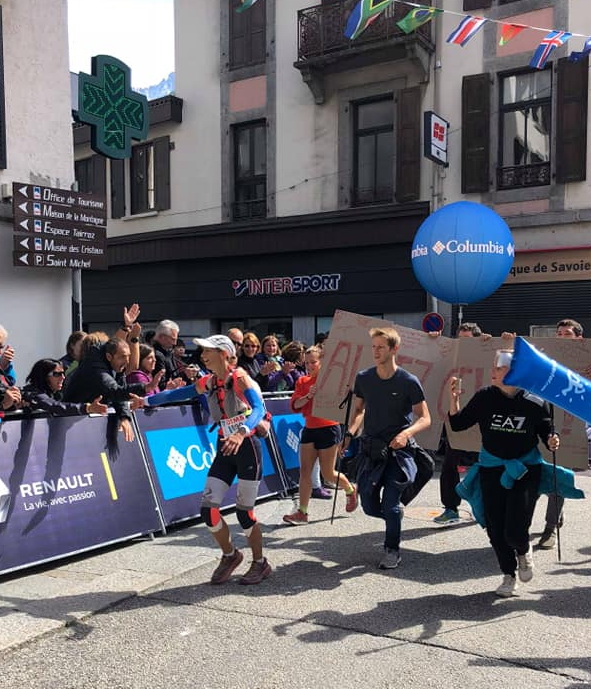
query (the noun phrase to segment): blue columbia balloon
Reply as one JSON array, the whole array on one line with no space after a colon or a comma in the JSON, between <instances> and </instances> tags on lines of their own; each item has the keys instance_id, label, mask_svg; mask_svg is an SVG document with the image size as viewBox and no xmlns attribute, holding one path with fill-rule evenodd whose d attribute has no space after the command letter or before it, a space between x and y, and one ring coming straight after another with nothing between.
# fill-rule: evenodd
<instances>
[{"instance_id":1,"label":"blue columbia balloon","mask_svg":"<svg viewBox=\"0 0 591 689\"><path fill-rule=\"evenodd\" d=\"M452 304L468 304L485 298L494 292L505 280L512 266L514 257L514 244L510 229L502 218L488 207L473 202L461 201L444 206L430 215L422 224L416 234L412 247L411 260L415 275L425 290L437 298Z\"/></svg>"}]
</instances>

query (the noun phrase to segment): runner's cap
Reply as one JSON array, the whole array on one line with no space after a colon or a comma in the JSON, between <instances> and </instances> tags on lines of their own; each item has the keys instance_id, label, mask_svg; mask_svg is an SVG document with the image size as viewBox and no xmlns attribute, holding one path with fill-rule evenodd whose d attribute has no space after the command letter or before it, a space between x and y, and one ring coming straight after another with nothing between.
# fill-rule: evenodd
<instances>
[{"instance_id":1,"label":"runner's cap","mask_svg":"<svg viewBox=\"0 0 591 689\"><path fill-rule=\"evenodd\" d=\"M230 339L230 338L224 335L214 335L207 338L194 338L193 343L203 348L214 349L228 352L231 356L236 357L236 351L234 343Z\"/></svg>"}]
</instances>

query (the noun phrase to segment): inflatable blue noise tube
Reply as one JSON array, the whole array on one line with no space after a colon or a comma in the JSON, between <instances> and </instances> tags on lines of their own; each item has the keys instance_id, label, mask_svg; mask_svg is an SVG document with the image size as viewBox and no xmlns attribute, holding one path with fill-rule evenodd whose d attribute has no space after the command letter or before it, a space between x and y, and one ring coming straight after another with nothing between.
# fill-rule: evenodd
<instances>
[{"instance_id":1,"label":"inflatable blue noise tube","mask_svg":"<svg viewBox=\"0 0 591 689\"><path fill-rule=\"evenodd\" d=\"M542 353L521 337L515 339L514 352L510 369L503 380L504 384L522 388L561 408L586 422L591 424L591 381L583 377Z\"/></svg>"},{"instance_id":2,"label":"inflatable blue noise tube","mask_svg":"<svg viewBox=\"0 0 591 689\"><path fill-rule=\"evenodd\" d=\"M194 384L170 390L166 390L146 397L146 402L148 406L156 406L164 404L189 401L194 399L200 395L197 391Z\"/></svg>"}]
</instances>

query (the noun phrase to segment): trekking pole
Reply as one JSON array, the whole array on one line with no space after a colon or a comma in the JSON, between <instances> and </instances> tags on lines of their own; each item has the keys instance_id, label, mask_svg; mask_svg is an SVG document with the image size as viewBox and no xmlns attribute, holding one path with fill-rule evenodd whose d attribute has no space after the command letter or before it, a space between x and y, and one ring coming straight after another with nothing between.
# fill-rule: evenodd
<instances>
[{"instance_id":1,"label":"trekking pole","mask_svg":"<svg viewBox=\"0 0 591 689\"><path fill-rule=\"evenodd\" d=\"M350 388L347 395L339 405L339 410L346 406L346 412L343 435L343 441L348 430L348 426L353 394ZM336 506L337 497L341 473L341 463L342 459L338 454L337 459L337 477L334 494L330 524L333 524Z\"/></svg>"},{"instance_id":2,"label":"trekking pole","mask_svg":"<svg viewBox=\"0 0 591 689\"><path fill-rule=\"evenodd\" d=\"M554 493L553 497L555 504L555 510L557 522L556 524L557 544L557 554L558 562L561 563L561 550L560 527L561 529L560 520L561 522L559 511L559 498L557 490L557 475L556 452L555 450L552 451L553 467L553 487ZM555 431L554 422L554 405L550 404L551 431L551 435L554 435Z\"/></svg>"}]
</instances>

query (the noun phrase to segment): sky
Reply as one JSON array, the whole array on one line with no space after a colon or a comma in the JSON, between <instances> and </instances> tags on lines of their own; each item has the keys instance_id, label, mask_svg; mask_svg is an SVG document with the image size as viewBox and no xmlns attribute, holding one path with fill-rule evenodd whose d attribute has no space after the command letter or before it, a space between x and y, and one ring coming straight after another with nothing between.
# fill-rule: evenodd
<instances>
[{"instance_id":1,"label":"sky","mask_svg":"<svg viewBox=\"0 0 591 689\"><path fill-rule=\"evenodd\" d=\"M104 54L119 58L131 68L132 87L146 87L157 84L174 70L174 39L173 0L68 0L70 63L70 71L91 73L91 56Z\"/></svg>"}]
</instances>

